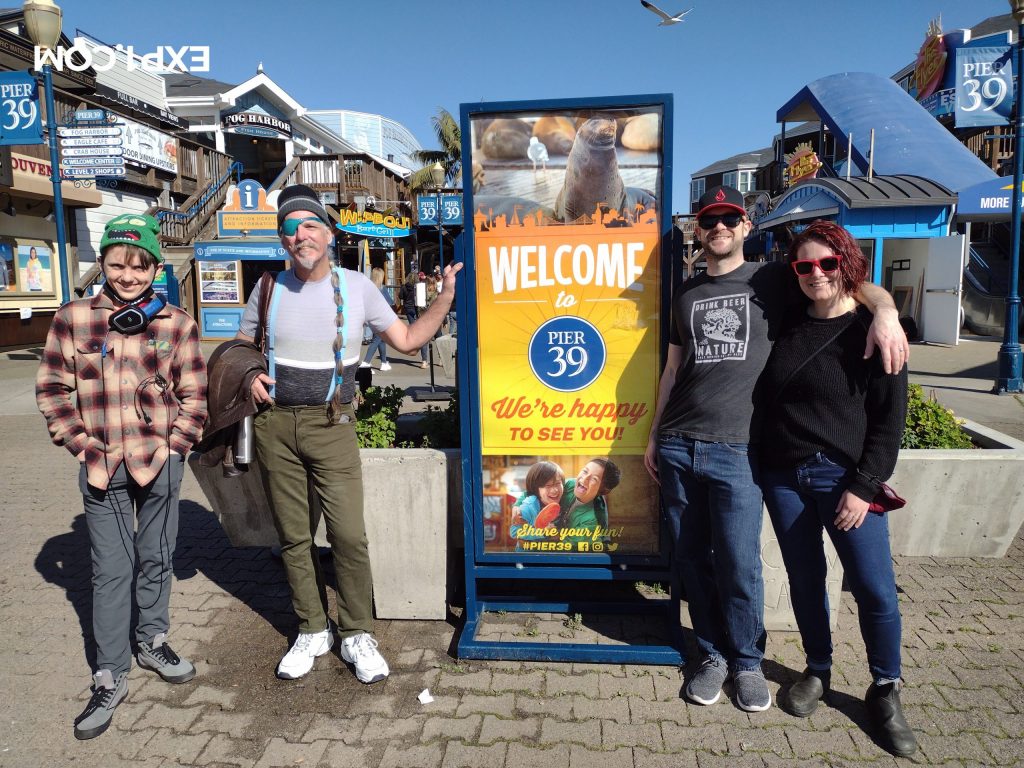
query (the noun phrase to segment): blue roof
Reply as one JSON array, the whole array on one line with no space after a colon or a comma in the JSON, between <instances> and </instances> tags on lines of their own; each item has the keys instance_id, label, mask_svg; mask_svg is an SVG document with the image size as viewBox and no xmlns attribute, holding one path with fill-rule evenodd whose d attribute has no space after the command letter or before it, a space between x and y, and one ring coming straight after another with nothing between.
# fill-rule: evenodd
<instances>
[{"instance_id":1,"label":"blue roof","mask_svg":"<svg viewBox=\"0 0 1024 768\"><path fill-rule=\"evenodd\" d=\"M841 73L822 78L805 86L777 112L777 121L794 122L808 120L821 120L829 127L839 144L846 146L845 137L853 133L853 161L867 173L871 129L875 130L873 173L883 175L917 175L936 181L948 189L957 191L993 178L997 175L962 144L907 93L889 78L869 73Z\"/></svg>"}]
</instances>

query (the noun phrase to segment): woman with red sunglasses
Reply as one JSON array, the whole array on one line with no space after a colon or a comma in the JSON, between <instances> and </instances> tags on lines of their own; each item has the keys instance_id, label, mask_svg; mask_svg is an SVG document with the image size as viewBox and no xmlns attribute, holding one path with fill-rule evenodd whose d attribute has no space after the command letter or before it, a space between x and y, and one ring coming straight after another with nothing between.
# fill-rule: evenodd
<instances>
[{"instance_id":1,"label":"woman with red sunglasses","mask_svg":"<svg viewBox=\"0 0 1024 768\"><path fill-rule=\"evenodd\" d=\"M791 714L808 717L830 690L832 650L822 530L827 532L837 551L856 602L872 680L866 696L867 710L881 745L899 757L914 753L917 742L903 715L899 694L901 683L901 623L886 516L867 512L869 503L895 466L906 416L907 374L905 366L898 376L886 375L877 354L864 360L865 337L872 317L851 295L867 276L867 261L848 231L831 222L815 221L794 238L788 257L798 285L809 301L803 312L789 322L775 345L762 378L760 398L766 415L761 457L762 488L788 574L792 604L805 649L807 669L780 702Z\"/></svg>"}]
</instances>

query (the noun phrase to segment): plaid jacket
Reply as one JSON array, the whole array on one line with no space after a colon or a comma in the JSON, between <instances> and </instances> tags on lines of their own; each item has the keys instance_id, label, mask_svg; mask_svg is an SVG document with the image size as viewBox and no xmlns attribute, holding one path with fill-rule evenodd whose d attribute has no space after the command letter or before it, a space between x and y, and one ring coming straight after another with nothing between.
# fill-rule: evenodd
<instances>
[{"instance_id":1,"label":"plaid jacket","mask_svg":"<svg viewBox=\"0 0 1024 768\"><path fill-rule=\"evenodd\" d=\"M115 308L106 293L71 302L58 309L49 331L36 382L37 403L46 420L53 441L77 455L84 451L89 484L103 490L122 459L135 482L146 486L158 475L172 450L184 456L199 439L207 413L205 367L195 322L183 311L170 305L154 318L144 333L126 336L109 329L108 318Z\"/></svg>"}]
</instances>

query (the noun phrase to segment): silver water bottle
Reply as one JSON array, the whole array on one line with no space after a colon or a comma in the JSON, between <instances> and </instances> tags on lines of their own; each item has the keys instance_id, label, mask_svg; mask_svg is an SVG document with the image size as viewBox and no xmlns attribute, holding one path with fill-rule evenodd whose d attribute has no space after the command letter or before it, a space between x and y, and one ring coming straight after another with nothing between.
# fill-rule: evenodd
<instances>
[{"instance_id":1,"label":"silver water bottle","mask_svg":"<svg viewBox=\"0 0 1024 768\"><path fill-rule=\"evenodd\" d=\"M254 462L254 419L253 415L249 415L238 423L236 438L234 448L234 458L236 464L248 464Z\"/></svg>"}]
</instances>

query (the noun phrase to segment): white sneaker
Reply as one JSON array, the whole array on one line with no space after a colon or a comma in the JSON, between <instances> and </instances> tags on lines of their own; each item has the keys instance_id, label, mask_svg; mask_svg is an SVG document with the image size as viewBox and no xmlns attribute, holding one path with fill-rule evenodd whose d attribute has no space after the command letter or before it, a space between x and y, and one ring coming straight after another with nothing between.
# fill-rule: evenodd
<instances>
[{"instance_id":1,"label":"white sneaker","mask_svg":"<svg viewBox=\"0 0 1024 768\"><path fill-rule=\"evenodd\" d=\"M363 361L359 363L359 368L370 368L371 366L370 362Z\"/></svg>"},{"instance_id":2,"label":"white sneaker","mask_svg":"<svg viewBox=\"0 0 1024 768\"><path fill-rule=\"evenodd\" d=\"M328 652L333 645L334 639L332 633L329 628L321 632L315 633L300 633L295 642L279 663L276 673L279 678L286 679L297 679L307 674L313 667L314 659Z\"/></svg>"},{"instance_id":3,"label":"white sneaker","mask_svg":"<svg viewBox=\"0 0 1024 768\"><path fill-rule=\"evenodd\" d=\"M357 679L365 685L386 679L389 674L389 668L385 660L377 650L377 641L366 632L342 639L340 654L343 660L354 665Z\"/></svg>"},{"instance_id":4,"label":"white sneaker","mask_svg":"<svg viewBox=\"0 0 1024 768\"><path fill-rule=\"evenodd\" d=\"M390 371L391 369L391 365L386 362L382 362L379 369L382 372Z\"/></svg>"}]
</instances>

